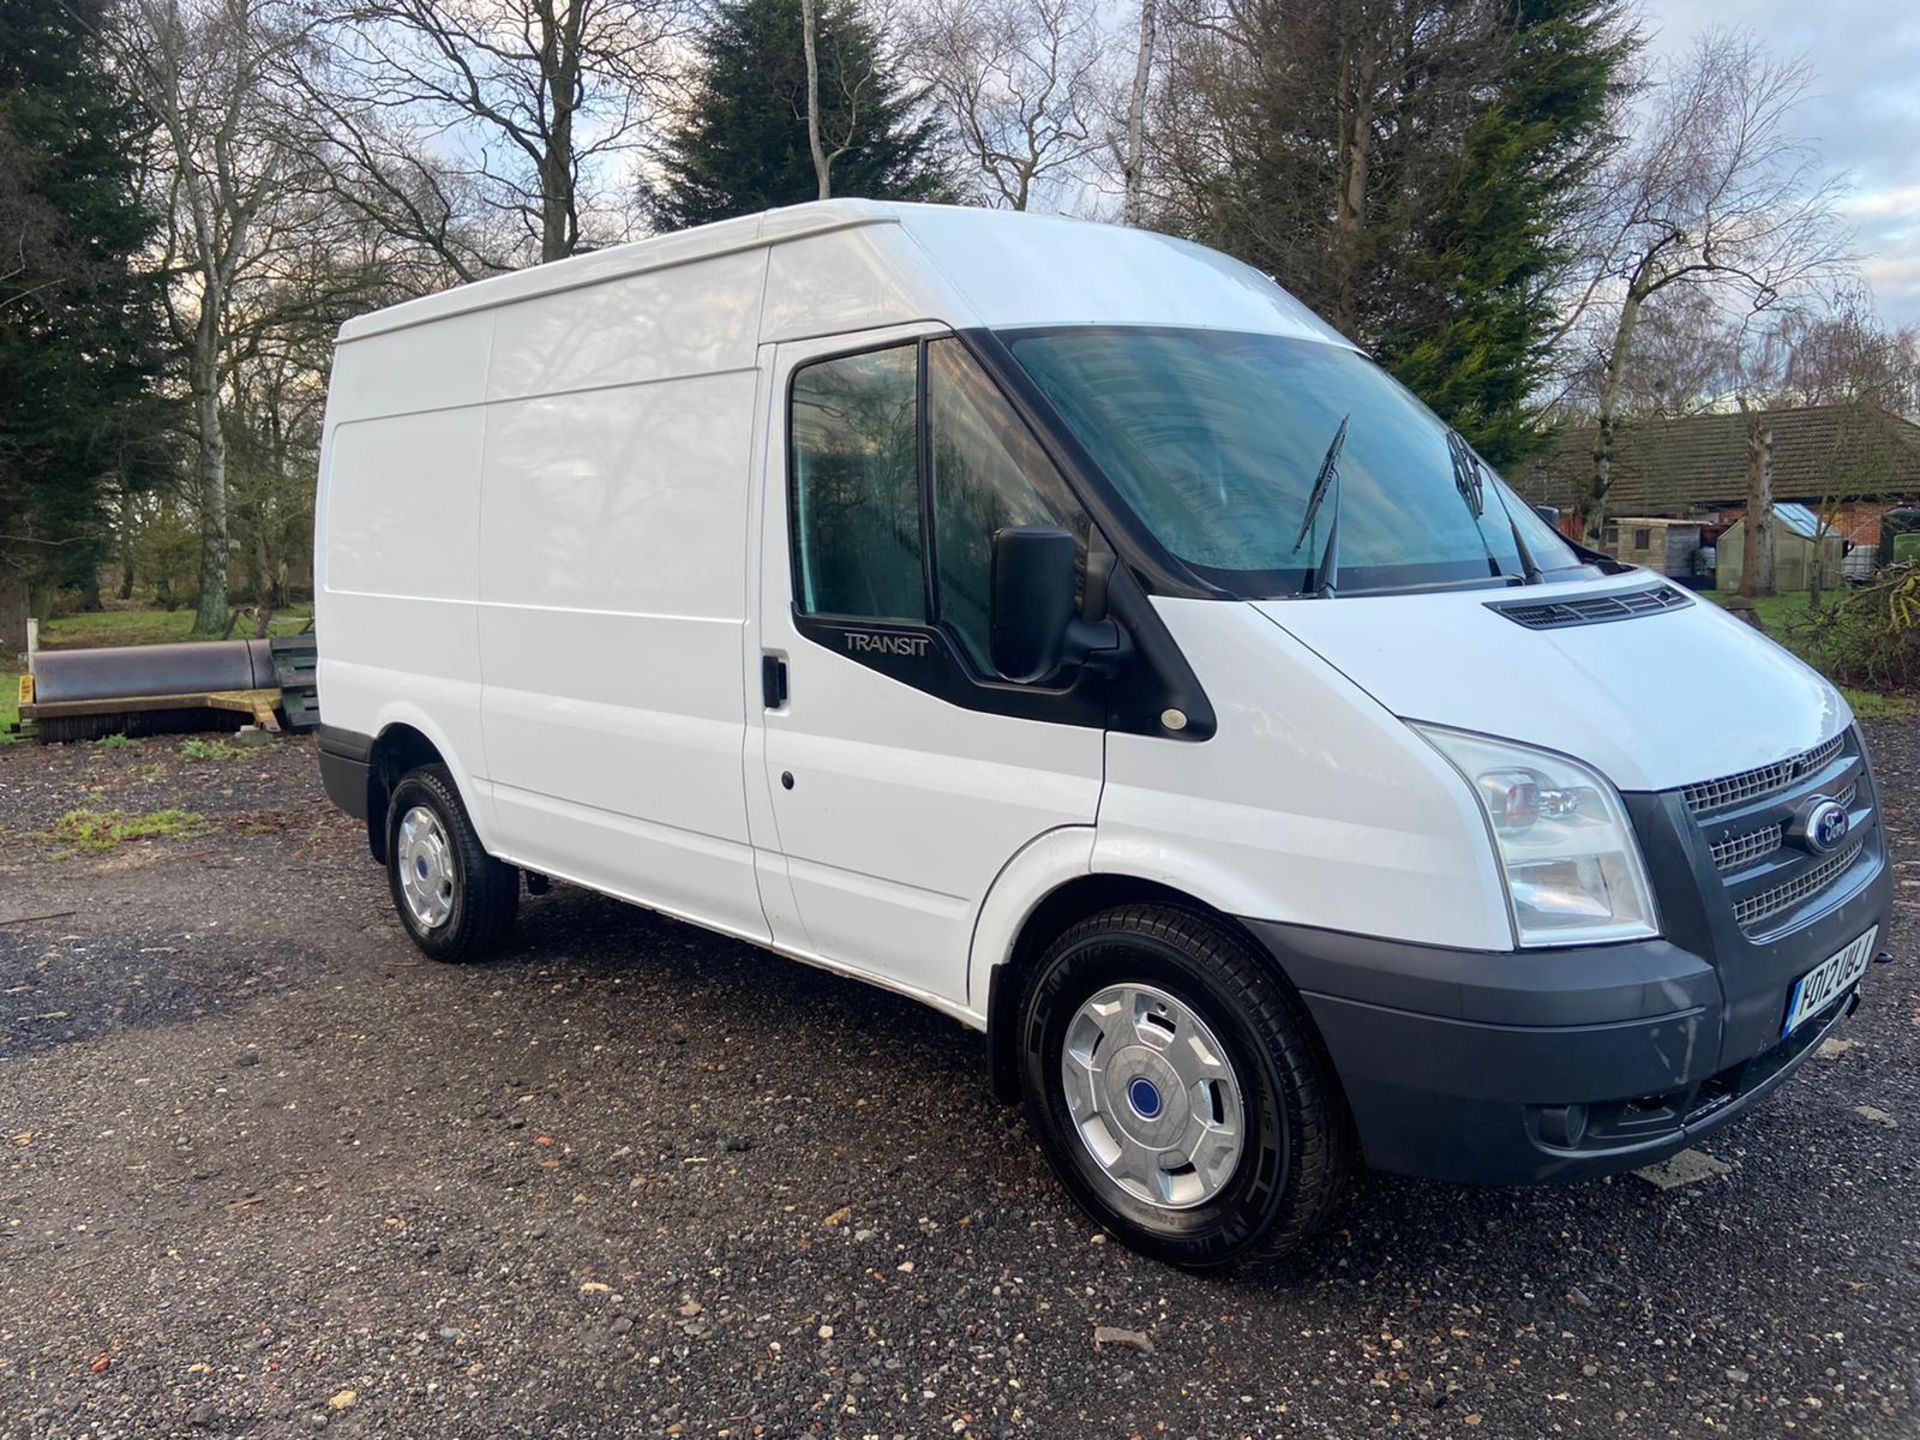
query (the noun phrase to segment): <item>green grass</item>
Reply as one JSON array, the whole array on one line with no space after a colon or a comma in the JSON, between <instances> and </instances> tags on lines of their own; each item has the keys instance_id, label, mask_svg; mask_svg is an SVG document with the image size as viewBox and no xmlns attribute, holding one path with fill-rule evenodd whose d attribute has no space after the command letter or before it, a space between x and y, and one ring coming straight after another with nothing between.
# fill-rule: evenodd
<instances>
[{"instance_id":1,"label":"green grass","mask_svg":"<svg viewBox=\"0 0 1920 1440\"><path fill-rule=\"evenodd\" d=\"M182 747L182 753L185 758L194 760L223 761L243 758L252 752L248 749L217 739L204 739L196 737L185 741Z\"/></svg>"},{"instance_id":2,"label":"green grass","mask_svg":"<svg viewBox=\"0 0 1920 1440\"><path fill-rule=\"evenodd\" d=\"M1888 694L1845 688L1841 692L1857 717L1867 720L1912 720L1920 718L1920 697L1902 694Z\"/></svg>"},{"instance_id":3,"label":"green grass","mask_svg":"<svg viewBox=\"0 0 1920 1440\"><path fill-rule=\"evenodd\" d=\"M18 682L21 671L5 662L11 657L0 657L0 745L20 743L21 737L13 733L12 727L18 720L19 699L18 694Z\"/></svg>"},{"instance_id":4,"label":"green grass","mask_svg":"<svg viewBox=\"0 0 1920 1440\"><path fill-rule=\"evenodd\" d=\"M65 615L41 623L41 644L47 648L79 648L167 643L190 640L194 614L192 610L114 609L99 612ZM299 605L276 613L269 630L274 636L300 633L311 616L311 605ZM251 638L255 627L252 617L243 615L234 627L234 638Z\"/></svg>"},{"instance_id":5,"label":"green grass","mask_svg":"<svg viewBox=\"0 0 1920 1440\"><path fill-rule=\"evenodd\" d=\"M207 826L204 817L196 813L177 809L168 809L145 815L131 815L119 810L100 811L80 809L68 812L46 834L54 843L92 852L108 851L127 841L149 838L188 838L205 833Z\"/></svg>"}]
</instances>

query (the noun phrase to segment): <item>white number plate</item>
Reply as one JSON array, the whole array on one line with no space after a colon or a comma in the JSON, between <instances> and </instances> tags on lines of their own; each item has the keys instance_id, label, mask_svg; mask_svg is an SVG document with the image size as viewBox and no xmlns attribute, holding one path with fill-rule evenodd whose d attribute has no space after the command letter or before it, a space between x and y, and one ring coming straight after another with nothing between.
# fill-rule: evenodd
<instances>
[{"instance_id":1,"label":"white number plate","mask_svg":"<svg viewBox=\"0 0 1920 1440\"><path fill-rule=\"evenodd\" d=\"M1878 931L1877 925L1799 979L1792 993L1782 1034L1783 1038L1808 1019L1823 1010L1847 991L1863 976L1871 963Z\"/></svg>"}]
</instances>

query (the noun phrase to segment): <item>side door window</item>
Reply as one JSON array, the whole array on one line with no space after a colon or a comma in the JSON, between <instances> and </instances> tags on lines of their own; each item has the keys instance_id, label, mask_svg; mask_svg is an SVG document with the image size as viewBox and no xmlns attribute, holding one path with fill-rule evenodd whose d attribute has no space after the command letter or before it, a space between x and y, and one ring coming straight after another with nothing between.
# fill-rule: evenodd
<instances>
[{"instance_id":1,"label":"side door window","mask_svg":"<svg viewBox=\"0 0 1920 1440\"><path fill-rule=\"evenodd\" d=\"M796 601L801 613L924 624L928 621L918 457L918 345L910 344L811 363L793 373L790 410L791 494Z\"/></svg>"},{"instance_id":2,"label":"side door window","mask_svg":"<svg viewBox=\"0 0 1920 1440\"><path fill-rule=\"evenodd\" d=\"M928 460L936 615L982 675L998 677L990 656L988 620L993 537L1000 529L1027 526L1060 526L1075 531L1084 565L1088 524L1046 454L989 377L954 338L935 340L926 345Z\"/></svg>"},{"instance_id":3,"label":"side door window","mask_svg":"<svg viewBox=\"0 0 1920 1440\"><path fill-rule=\"evenodd\" d=\"M956 338L948 337L813 361L794 370L790 399L790 504L795 607L799 615L827 621L869 621L942 630L946 642L883 649L886 655L927 658L956 651L961 659L942 661L960 688L1001 679L992 663L989 640L992 546L997 531L1017 526L1065 526L1078 537L1083 578L1089 523L1046 453L990 378Z\"/></svg>"}]
</instances>

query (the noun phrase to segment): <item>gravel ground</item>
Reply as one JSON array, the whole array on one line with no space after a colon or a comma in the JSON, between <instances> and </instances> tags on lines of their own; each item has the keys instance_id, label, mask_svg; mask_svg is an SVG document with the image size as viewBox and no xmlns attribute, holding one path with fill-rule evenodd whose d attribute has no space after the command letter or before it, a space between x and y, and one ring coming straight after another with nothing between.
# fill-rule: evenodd
<instances>
[{"instance_id":1,"label":"gravel ground","mask_svg":"<svg viewBox=\"0 0 1920 1440\"><path fill-rule=\"evenodd\" d=\"M1143 1261L1095 1232L1051 1180L1019 1116L989 1098L981 1039L912 1004L570 888L527 903L513 953L478 968L423 963L403 937L354 825L324 806L309 742L285 741L238 759L190 759L177 739L0 754L0 1436L927 1436L1818 1435L1920 1435L1920 967L1876 967L1844 1054L1822 1059L1710 1147L1727 1171L1671 1191L1634 1178L1516 1193L1369 1177L1326 1237L1290 1260L1199 1278ZM1891 948L1912 953L1920 892L1920 744L1909 725L1870 730L1904 876ZM186 833L75 853L42 833L76 807L147 813L175 805L206 817ZM1151 1350L1093 1348L1098 1325L1144 1332Z\"/></svg>"}]
</instances>

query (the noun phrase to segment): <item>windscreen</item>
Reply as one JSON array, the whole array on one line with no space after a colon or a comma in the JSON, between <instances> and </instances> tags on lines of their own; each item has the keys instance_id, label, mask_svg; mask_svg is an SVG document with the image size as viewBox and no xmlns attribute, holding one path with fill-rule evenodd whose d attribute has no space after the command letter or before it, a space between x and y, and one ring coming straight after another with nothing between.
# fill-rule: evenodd
<instances>
[{"instance_id":1,"label":"windscreen","mask_svg":"<svg viewBox=\"0 0 1920 1440\"><path fill-rule=\"evenodd\" d=\"M1165 548L1210 581L1246 598L1270 598L1309 590L1338 512L1338 593L1472 581L1512 582L1525 573L1514 529L1541 573L1582 570L1575 553L1483 464L1461 466L1446 425L1373 362L1343 346L1299 338L1179 328L1083 327L1003 334L1012 353L1123 499ZM1338 487L1329 486L1306 531L1309 501L1344 420L1347 430L1337 452Z\"/></svg>"}]
</instances>

